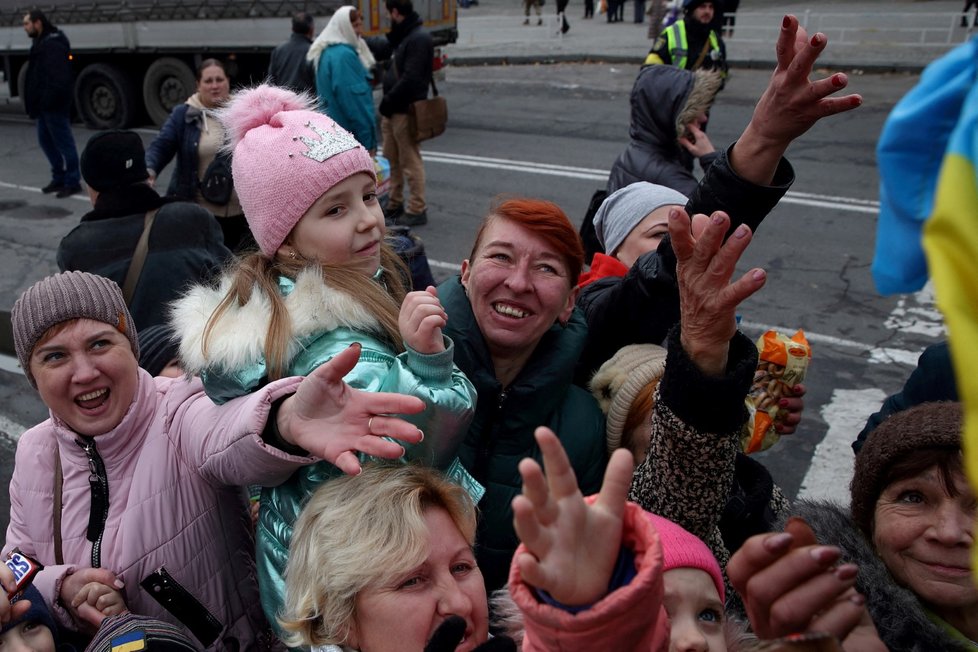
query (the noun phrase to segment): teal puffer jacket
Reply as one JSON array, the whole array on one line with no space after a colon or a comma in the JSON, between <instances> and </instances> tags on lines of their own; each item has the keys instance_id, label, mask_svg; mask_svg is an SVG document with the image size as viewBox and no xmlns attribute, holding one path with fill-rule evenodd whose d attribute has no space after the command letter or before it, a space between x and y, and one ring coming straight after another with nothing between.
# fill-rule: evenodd
<instances>
[{"instance_id":1,"label":"teal puffer jacket","mask_svg":"<svg viewBox=\"0 0 978 652\"><path fill-rule=\"evenodd\" d=\"M404 417L424 431L425 438L419 445L406 445L406 459L444 470L462 484L467 485L462 468L456 460L457 450L475 410L476 393L474 387L453 363L454 344L446 337L446 351L428 356L412 350L396 355L388 344L374 334L380 328L358 301L323 284L317 270L301 271L295 281L281 277L279 284L292 320L293 338L287 375L305 375L357 341L362 347L359 363L344 379L353 388L369 391L394 392L420 397L427 404L424 412ZM181 358L190 373L200 374L208 395L218 403L255 390L264 380L266 372L262 350L270 312L266 302L256 295L244 306L233 306L214 327L206 360L200 352L200 341L206 321L227 291L228 278L217 288L197 287L175 305L172 321L181 340ZM257 532L257 562L262 604L269 622L274 624L284 600L284 574L293 526L305 501L318 486L342 472L324 461L297 470L283 485L263 488Z\"/></svg>"},{"instance_id":2,"label":"teal puffer jacket","mask_svg":"<svg viewBox=\"0 0 978 652\"><path fill-rule=\"evenodd\" d=\"M479 401L474 418L459 451L459 458L465 468L487 491L479 504L479 526L477 534L477 560L489 591L501 588L507 580L511 558L519 543L513 527L512 499L520 493L522 484L517 465L522 458L530 457L542 463L542 457L533 435L535 428L544 424L556 433L566 450L582 492L586 495L599 491L606 462L605 419L591 393L572 384L573 373L587 336L587 327L582 313L575 309L566 327L555 325L549 329L517 378L505 389L496 379L491 358L459 279L455 277L439 285L439 296L449 316L446 332L456 343L455 362L478 389Z\"/></svg>"}]
</instances>

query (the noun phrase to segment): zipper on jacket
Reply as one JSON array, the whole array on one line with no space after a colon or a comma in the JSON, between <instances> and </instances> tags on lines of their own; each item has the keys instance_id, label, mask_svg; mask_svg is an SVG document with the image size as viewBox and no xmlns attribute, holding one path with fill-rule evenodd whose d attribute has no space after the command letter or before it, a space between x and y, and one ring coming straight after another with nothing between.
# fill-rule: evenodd
<instances>
[{"instance_id":1,"label":"zipper on jacket","mask_svg":"<svg viewBox=\"0 0 978 652\"><path fill-rule=\"evenodd\" d=\"M496 437L494 433L507 396L507 389L501 389L497 397L496 408L491 419L483 430L473 467L473 476L482 485L488 487L488 470L489 462L492 456Z\"/></svg>"},{"instance_id":2,"label":"zipper on jacket","mask_svg":"<svg viewBox=\"0 0 978 652\"><path fill-rule=\"evenodd\" d=\"M108 479L104 463L97 451L94 439L86 438L76 440L77 444L84 450L88 459L91 500L90 514L86 538L92 543L91 568L100 568L100 551L105 524L107 520L109 501Z\"/></svg>"}]
</instances>

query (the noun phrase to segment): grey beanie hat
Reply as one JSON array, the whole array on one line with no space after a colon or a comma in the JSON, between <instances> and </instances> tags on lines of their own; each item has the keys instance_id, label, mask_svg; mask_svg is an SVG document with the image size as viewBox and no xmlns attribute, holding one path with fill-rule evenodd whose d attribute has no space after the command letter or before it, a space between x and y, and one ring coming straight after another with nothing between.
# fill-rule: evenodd
<instances>
[{"instance_id":1,"label":"grey beanie hat","mask_svg":"<svg viewBox=\"0 0 978 652\"><path fill-rule=\"evenodd\" d=\"M688 198L681 193L668 187L640 181L621 188L608 196L600 206L593 220L596 236L606 255L613 255L632 230L649 214L660 207L674 205L685 207L688 202Z\"/></svg>"},{"instance_id":2,"label":"grey beanie hat","mask_svg":"<svg viewBox=\"0 0 978 652\"><path fill-rule=\"evenodd\" d=\"M603 364L591 379L589 386L606 417L606 441L609 454L621 446L623 431L633 404L640 391L649 384L660 379L665 369L667 352L663 347L652 344L637 344L623 347L611 358Z\"/></svg>"},{"instance_id":3,"label":"grey beanie hat","mask_svg":"<svg viewBox=\"0 0 978 652\"><path fill-rule=\"evenodd\" d=\"M133 321L118 285L109 279L85 272L70 271L47 277L37 282L23 293L15 303L11 312L11 319L15 347L19 363L32 387L37 388L36 382L30 370L30 357L36 344L48 329L60 323L80 318L85 318L109 324L127 337L135 358L139 359L139 346Z\"/></svg>"}]
</instances>

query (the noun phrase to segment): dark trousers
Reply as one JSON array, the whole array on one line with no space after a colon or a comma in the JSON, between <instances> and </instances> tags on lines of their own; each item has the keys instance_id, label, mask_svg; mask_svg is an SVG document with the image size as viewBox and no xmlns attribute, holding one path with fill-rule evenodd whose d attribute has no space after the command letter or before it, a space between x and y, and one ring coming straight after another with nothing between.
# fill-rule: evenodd
<instances>
[{"instance_id":1,"label":"dark trousers","mask_svg":"<svg viewBox=\"0 0 978 652\"><path fill-rule=\"evenodd\" d=\"M80 179L79 158L70 124L69 111L44 111L37 116L37 130L39 143L51 166L51 178L54 183L67 187L72 187L80 185Z\"/></svg>"}]
</instances>

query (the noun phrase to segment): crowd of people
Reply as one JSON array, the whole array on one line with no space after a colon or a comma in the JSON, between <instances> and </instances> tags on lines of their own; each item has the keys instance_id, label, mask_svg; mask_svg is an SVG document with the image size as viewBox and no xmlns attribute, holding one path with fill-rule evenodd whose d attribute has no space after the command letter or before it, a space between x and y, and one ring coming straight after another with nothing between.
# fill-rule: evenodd
<instances>
[{"instance_id":1,"label":"crowd of people","mask_svg":"<svg viewBox=\"0 0 978 652\"><path fill-rule=\"evenodd\" d=\"M244 650L313 649L335 652L546 651L587 649L683 651L803 650L815 640L827 650L972 650L978 648L978 588L970 564L976 506L962 457L962 413L945 348L926 354L917 373L858 436L850 505L788 500L741 441L749 393L758 373L758 347L738 329L737 309L766 285L764 269L736 270L755 232L795 180L786 149L818 121L860 106L843 73L809 79L827 40L786 15L777 44L778 64L741 136L726 149L715 150L704 129L722 74L654 61L640 72L633 91L631 143L612 168L609 186L579 234L559 205L542 199L509 197L490 206L459 274L436 286L412 288L409 269L385 237L392 221L424 218L424 178L413 167L407 107L430 76L430 42L409 0L386 0L394 26L385 48L362 40L358 9L342 7L315 39L308 15L297 15L271 83L234 91L219 60L201 62L197 92L177 109L147 152L134 132L106 131L91 137L79 162L94 208L58 247L62 273L38 280L19 297L10 315L18 362L51 414L18 440L3 556L36 564L26 577L14 563L0 567L0 648L134 650L166 645L180 649ZM371 89L380 82L383 147L403 178L391 191L394 218L379 205L375 151L379 137ZM803 418L805 385L785 382L774 430L790 435ZM178 160L166 199L153 189L156 176L175 156ZM705 171L699 180L690 172L696 157Z\"/></svg>"}]
</instances>

